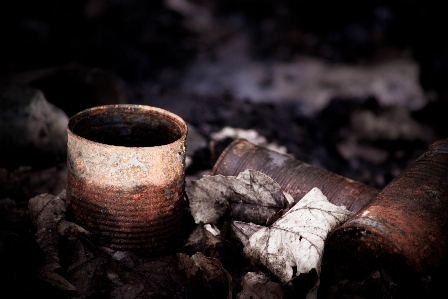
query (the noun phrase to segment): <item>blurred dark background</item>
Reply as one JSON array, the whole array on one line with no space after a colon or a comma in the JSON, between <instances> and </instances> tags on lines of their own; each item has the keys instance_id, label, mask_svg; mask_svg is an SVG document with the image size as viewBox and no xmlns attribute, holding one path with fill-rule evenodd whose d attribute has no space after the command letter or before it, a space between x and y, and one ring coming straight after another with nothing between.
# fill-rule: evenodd
<instances>
[{"instance_id":1,"label":"blurred dark background","mask_svg":"<svg viewBox=\"0 0 448 299\"><path fill-rule=\"evenodd\" d=\"M168 66L179 68L205 48L194 31L183 26L183 15L169 8L166 1L88 0L70 1L51 1L1 0L1 74L75 62L112 70L128 81L144 80L157 75L157 71ZM306 54L324 58L330 61L351 63L378 58L380 54L387 55L381 49L409 50L410 55L418 61L422 69L421 80L425 89L445 89L448 76L448 44L446 34L447 23L442 1L282 1L262 0L256 1L190 0L208 9L218 21L240 23L236 25L252 31L253 43L253 54L260 57L275 56L286 60L294 54Z\"/></svg>"}]
</instances>

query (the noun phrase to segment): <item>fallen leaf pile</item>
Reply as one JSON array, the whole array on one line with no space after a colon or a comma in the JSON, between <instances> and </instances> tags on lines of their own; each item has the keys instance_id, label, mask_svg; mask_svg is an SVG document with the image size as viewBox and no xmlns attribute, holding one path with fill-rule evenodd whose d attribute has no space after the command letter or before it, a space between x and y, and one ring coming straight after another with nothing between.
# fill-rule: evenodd
<instances>
[{"instance_id":1,"label":"fallen leaf pile","mask_svg":"<svg viewBox=\"0 0 448 299\"><path fill-rule=\"evenodd\" d=\"M295 205L292 197L284 192L276 182L264 174L254 170L247 170L236 176L204 176L186 187L186 192L192 218L196 224L182 248L173 254L148 255L140 251L120 251L97 245L95 237L82 227L65 219L65 191L58 195L42 194L29 200L29 211L36 230L36 240L44 255L44 260L38 272L38 278L64 294L64 298L119 298L123 299L146 298L257 298L265 299L284 298L315 298L325 239L330 232L353 214L348 209L331 204L318 188L314 188ZM317 278L300 290L293 283L300 274L316 273ZM228 260L234 260L233 266Z\"/></svg>"},{"instance_id":2,"label":"fallen leaf pile","mask_svg":"<svg viewBox=\"0 0 448 299\"><path fill-rule=\"evenodd\" d=\"M282 192L278 184L266 175L254 170L246 170L235 177L227 176L206 176L187 188L192 214L196 222L215 223L219 220L216 214L209 218L210 211L216 205L220 207L220 216L224 213L225 209L230 209L234 220L232 224L233 230L244 246L244 254L252 263L264 266L283 283L287 283L299 275L308 273L314 269L319 277L323 254L324 244L329 233L348 219L353 214L343 206L337 206L329 202L320 189L314 188L289 210L287 210L293 201L288 201L291 197L287 194ZM319 281L317 280L307 298L315 297ZM260 226L264 220L267 226ZM240 209L246 211L241 214Z\"/></svg>"},{"instance_id":3,"label":"fallen leaf pile","mask_svg":"<svg viewBox=\"0 0 448 299\"><path fill-rule=\"evenodd\" d=\"M200 252L190 256L182 253L178 253L170 255L150 256L138 252L124 251L118 251L105 247L96 245L93 236L83 228L65 219L65 192L57 196L42 194L32 198L29 202L29 209L31 217L36 228L36 240L39 246L43 250L45 257L44 262L38 273L38 279L48 283L62 293L64 298L107 298L118 299L153 298L231 298L231 290L232 278L218 260L206 256Z\"/></svg>"}]
</instances>

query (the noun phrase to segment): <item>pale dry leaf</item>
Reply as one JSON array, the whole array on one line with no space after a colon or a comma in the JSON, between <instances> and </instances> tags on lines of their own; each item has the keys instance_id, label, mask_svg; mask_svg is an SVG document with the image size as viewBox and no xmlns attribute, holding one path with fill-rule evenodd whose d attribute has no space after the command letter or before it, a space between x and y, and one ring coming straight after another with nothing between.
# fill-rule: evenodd
<instances>
[{"instance_id":1,"label":"pale dry leaf","mask_svg":"<svg viewBox=\"0 0 448 299\"><path fill-rule=\"evenodd\" d=\"M232 219L259 224L266 224L267 220L275 214L282 210L287 210L293 203L292 197L284 194L278 183L268 176L255 170L248 169L240 173L237 177L217 175L213 176L205 176L186 187L186 191L189 201L191 213L196 223L217 223L230 207Z\"/></svg>"},{"instance_id":2,"label":"pale dry leaf","mask_svg":"<svg viewBox=\"0 0 448 299\"><path fill-rule=\"evenodd\" d=\"M284 298L284 292L282 286L278 283L272 281L270 277L265 274L261 272L257 273L253 272L248 272L242 279L241 284L242 288L241 292L237 294L237 299L251 299L255 298L260 299L280 299Z\"/></svg>"},{"instance_id":3,"label":"pale dry leaf","mask_svg":"<svg viewBox=\"0 0 448 299\"><path fill-rule=\"evenodd\" d=\"M233 221L231 224L232 230L236 236L241 242L245 247L249 242L250 237L256 232L265 227L263 226L251 223L248 223L240 221Z\"/></svg>"},{"instance_id":4,"label":"pale dry leaf","mask_svg":"<svg viewBox=\"0 0 448 299\"><path fill-rule=\"evenodd\" d=\"M284 283L289 281L294 278L294 269L296 269L296 275L303 273L307 273L314 268L319 276L325 240L330 232L349 218L353 213L349 211L343 206L337 206L329 202L319 188L313 188L310 192L305 195L300 201L280 218L270 226L261 229L253 234L249 239L248 245L244 247L244 252L246 256L254 262L265 266Z\"/></svg>"},{"instance_id":5,"label":"pale dry leaf","mask_svg":"<svg viewBox=\"0 0 448 299\"><path fill-rule=\"evenodd\" d=\"M228 177L224 176L210 176L206 175L198 181L193 181L191 185L187 185L185 189L189 202L190 210L196 224L203 223L217 223L218 221L225 213L230 206L228 199Z\"/></svg>"}]
</instances>

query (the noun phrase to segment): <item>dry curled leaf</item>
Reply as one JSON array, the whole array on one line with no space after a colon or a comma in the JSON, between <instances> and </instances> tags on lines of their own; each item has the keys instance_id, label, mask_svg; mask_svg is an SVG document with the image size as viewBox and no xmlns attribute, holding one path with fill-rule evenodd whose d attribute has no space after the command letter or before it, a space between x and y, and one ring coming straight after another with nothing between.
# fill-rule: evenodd
<instances>
[{"instance_id":1,"label":"dry curled leaf","mask_svg":"<svg viewBox=\"0 0 448 299\"><path fill-rule=\"evenodd\" d=\"M191 233L186 243L183 247L186 252L193 254L197 252L201 252L210 257L219 257L223 246L221 237L218 230L212 225L208 224L197 224Z\"/></svg>"},{"instance_id":2,"label":"dry curled leaf","mask_svg":"<svg viewBox=\"0 0 448 299\"><path fill-rule=\"evenodd\" d=\"M185 188L189 199L190 209L193 217L196 223L217 223L229 208L233 219L264 225L269 219L283 210L288 210L294 201L291 196L283 192L278 183L263 173L253 170L245 170L236 177L219 175L211 176L205 176Z\"/></svg>"},{"instance_id":3,"label":"dry curled leaf","mask_svg":"<svg viewBox=\"0 0 448 299\"><path fill-rule=\"evenodd\" d=\"M75 286L78 294L88 294L102 285L102 274L108 261L97 249L95 245L90 242L88 238L81 238L74 241L71 236L69 243L60 247L66 252L62 256L65 265L68 265L65 271L67 279ZM63 247L69 247L68 249Z\"/></svg>"},{"instance_id":4,"label":"dry curled leaf","mask_svg":"<svg viewBox=\"0 0 448 299\"><path fill-rule=\"evenodd\" d=\"M201 253L197 253L191 257L197 266L202 270L204 274L207 279L207 283L211 286L213 281L213 294L215 298L218 298L219 293L219 298L223 298L230 299L232 296L232 279L229 273L225 270L220 261L214 258L207 257Z\"/></svg>"},{"instance_id":5,"label":"dry curled leaf","mask_svg":"<svg viewBox=\"0 0 448 299\"><path fill-rule=\"evenodd\" d=\"M59 223L65 216L65 202L61 197L48 194L42 194L30 199L28 205L29 214L36 229L35 235L37 244L44 251L44 261L38 272L37 277L41 280L46 282L63 291L73 291L77 289L56 271L61 270L59 258L59 240L58 227Z\"/></svg>"},{"instance_id":6,"label":"dry curled leaf","mask_svg":"<svg viewBox=\"0 0 448 299\"><path fill-rule=\"evenodd\" d=\"M215 298L230 299L232 296L232 279L229 273L225 270L220 261L214 258L208 257L199 252L191 256L181 253L177 254L179 262L178 266L179 270L184 271L187 277L188 284L194 291L191 293L193 298Z\"/></svg>"},{"instance_id":7,"label":"dry curled leaf","mask_svg":"<svg viewBox=\"0 0 448 299\"><path fill-rule=\"evenodd\" d=\"M313 188L310 192L305 195L299 202L269 227L262 228L250 236L248 244L244 248L245 255L254 262L265 266L284 283L289 282L294 276L303 273L308 273L311 269L316 269L318 275L320 275L320 269L324 246L327 235L335 228L348 219L353 213L349 211L343 206L337 206L329 202L319 188Z\"/></svg>"},{"instance_id":8,"label":"dry curled leaf","mask_svg":"<svg viewBox=\"0 0 448 299\"><path fill-rule=\"evenodd\" d=\"M233 221L231 225L234 233L244 246L248 245L250 237L256 232L265 227L266 226L257 225L252 223L248 223L240 221Z\"/></svg>"}]
</instances>

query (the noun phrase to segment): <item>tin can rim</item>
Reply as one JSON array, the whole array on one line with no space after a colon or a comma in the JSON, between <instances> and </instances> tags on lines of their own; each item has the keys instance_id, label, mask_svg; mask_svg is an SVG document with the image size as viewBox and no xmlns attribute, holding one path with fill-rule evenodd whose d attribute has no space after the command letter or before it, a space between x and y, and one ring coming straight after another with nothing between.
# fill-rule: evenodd
<instances>
[{"instance_id":1,"label":"tin can rim","mask_svg":"<svg viewBox=\"0 0 448 299\"><path fill-rule=\"evenodd\" d=\"M226 158L229 152L236 146L241 143L245 143L243 142L249 143L249 141L243 138L240 138L236 139L229 144L220 155L216 161L212 169L211 174L211 175L215 175L218 171L219 168Z\"/></svg>"},{"instance_id":2,"label":"tin can rim","mask_svg":"<svg viewBox=\"0 0 448 299\"><path fill-rule=\"evenodd\" d=\"M81 111L72 116L68 121L67 128L67 132L70 138L81 140L85 142L99 146L121 148L128 148L125 146L107 144L91 140L83 137L77 134L73 131L75 127L80 121L93 114L99 114L105 112L111 112L119 110L127 109L160 116L172 121L180 130L180 137L172 142L161 145L151 146L133 147L135 150L151 148L160 148L169 147L176 143L185 141L188 131L188 127L185 121L179 116L169 111L160 108L147 105L133 104L113 104L109 105L104 105L88 108Z\"/></svg>"}]
</instances>

